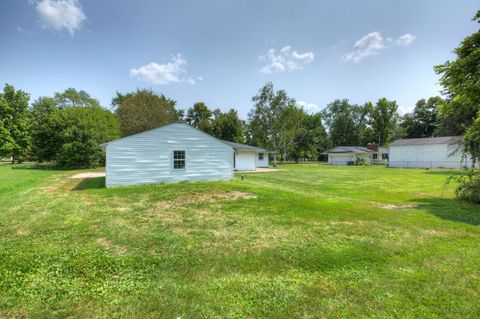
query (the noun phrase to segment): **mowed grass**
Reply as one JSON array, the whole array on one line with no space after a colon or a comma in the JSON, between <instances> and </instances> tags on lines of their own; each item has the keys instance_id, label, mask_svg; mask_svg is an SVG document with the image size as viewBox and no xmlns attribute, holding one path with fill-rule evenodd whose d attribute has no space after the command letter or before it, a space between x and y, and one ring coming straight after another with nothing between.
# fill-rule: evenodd
<instances>
[{"instance_id":1,"label":"mowed grass","mask_svg":"<svg viewBox=\"0 0 480 319\"><path fill-rule=\"evenodd\" d=\"M444 185L451 171L392 169L381 167L332 167L316 165L289 165L276 172L237 175L234 182L188 183L105 189L103 178L81 180L68 178L77 172L29 169L25 166L0 165L0 317L180 318L260 318L341 318L364 317L391 318L480 318L480 206L457 201L453 196L453 185Z\"/></svg>"}]
</instances>

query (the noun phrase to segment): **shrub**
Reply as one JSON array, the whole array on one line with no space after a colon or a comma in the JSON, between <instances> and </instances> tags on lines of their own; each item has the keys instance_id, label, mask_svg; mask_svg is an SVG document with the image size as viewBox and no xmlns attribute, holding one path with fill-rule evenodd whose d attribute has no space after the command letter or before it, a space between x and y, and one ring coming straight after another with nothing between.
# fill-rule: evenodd
<instances>
[{"instance_id":1,"label":"shrub","mask_svg":"<svg viewBox=\"0 0 480 319\"><path fill-rule=\"evenodd\" d=\"M356 162L355 165L359 165L364 166L368 164L366 159L364 158L356 158Z\"/></svg>"},{"instance_id":2,"label":"shrub","mask_svg":"<svg viewBox=\"0 0 480 319\"><path fill-rule=\"evenodd\" d=\"M451 176L447 181L448 184L452 180L457 181L458 185L455 191L457 198L463 200L474 203L480 203L480 171L472 169L467 170L465 175L457 176Z\"/></svg>"}]
</instances>

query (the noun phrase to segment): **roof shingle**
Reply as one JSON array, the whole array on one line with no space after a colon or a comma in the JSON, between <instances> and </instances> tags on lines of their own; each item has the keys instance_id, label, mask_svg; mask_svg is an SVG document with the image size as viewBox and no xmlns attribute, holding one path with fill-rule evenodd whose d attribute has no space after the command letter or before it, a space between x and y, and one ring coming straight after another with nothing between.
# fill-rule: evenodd
<instances>
[{"instance_id":1,"label":"roof shingle","mask_svg":"<svg viewBox=\"0 0 480 319\"><path fill-rule=\"evenodd\" d=\"M460 143L463 137L461 136L447 136L443 137L420 138L403 139L400 139L393 142L390 146L397 146L418 145L423 145L446 144L456 144Z\"/></svg>"}]
</instances>

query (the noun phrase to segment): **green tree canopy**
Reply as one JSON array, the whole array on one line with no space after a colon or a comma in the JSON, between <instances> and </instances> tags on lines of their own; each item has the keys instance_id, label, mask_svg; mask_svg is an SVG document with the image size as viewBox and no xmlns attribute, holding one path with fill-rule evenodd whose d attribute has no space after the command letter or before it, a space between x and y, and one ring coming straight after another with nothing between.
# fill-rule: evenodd
<instances>
[{"instance_id":1,"label":"green tree canopy","mask_svg":"<svg viewBox=\"0 0 480 319\"><path fill-rule=\"evenodd\" d=\"M4 97L2 93L0 93L0 157L10 157L14 148L15 144L12 135L9 130L9 128L13 119L13 109L9 106L7 101Z\"/></svg>"},{"instance_id":2,"label":"green tree canopy","mask_svg":"<svg viewBox=\"0 0 480 319\"><path fill-rule=\"evenodd\" d=\"M212 117L213 113L209 108L204 102L196 102L192 107L187 110L187 114L185 118L186 122L190 125L194 127L199 128L205 131L211 132L210 121Z\"/></svg>"},{"instance_id":3,"label":"green tree canopy","mask_svg":"<svg viewBox=\"0 0 480 319\"><path fill-rule=\"evenodd\" d=\"M101 105L97 99L93 98L86 92L82 90L79 91L73 88L68 88L63 92L59 92L55 93L55 97L54 98L59 108L67 106L78 107L95 106L99 107Z\"/></svg>"},{"instance_id":4,"label":"green tree canopy","mask_svg":"<svg viewBox=\"0 0 480 319\"><path fill-rule=\"evenodd\" d=\"M390 101L385 98L380 98L374 106L370 104L368 109L369 117L369 123L372 129L374 140L378 144L382 145L391 141L399 116L398 111L397 113L398 107L396 101Z\"/></svg>"},{"instance_id":5,"label":"green tree canopy","mask_svg":"<svg viewBox=\"0 0 480 319\"><path fill-rule=\"evenodd\" d=\"M360 137L359 122L362 117L361 114L361 107L355 104L350 104L347 99L340 100L338 99L326 105L328 106L322 111L322 116L329 133L330 140L333 146L337 146L342 145L346 146L357 145L361 144Z\"/></svg>"},{"instance_id":6,"label":"green tree canopy","mask_svg":"<svg viewBox=\"0 0 480 319\"><path fill-rule=\"evenodd\" d=\"M431 137L439 134L437 114L440 106L444 103L443 99L437 96L435 97L430 97L428 100L422 99L417 102L412 113L408 113L403 116L401 122L401 126L405 131L405 137L412 138L418 138Z\"/></svg>"},{"instance_id":7,"label":"green tree canopy","mask_svg":"<svg viewBox=\"0 0 480 319\"><path fill-rule=\"evenodd\" d=\"M275 91L271 82L267 82L252 99L254 106L248 116L248 131L247 135L249 143L258 146L282 152L284 160L292 143L303 118L304 111L296 105L296 100L288 96L285 90L281 90Z\"/></svg>"},{"instance_id":8,"label":"green tree canopy","mask_svg":"<svg viewBox=\"0 0 480 319\"><path fill-rule=\"evenodd\" d=\"M480 125L477 125L480 112L480 29L478 31L466 37L454 51L456 58L454 61L449 61L435 67L435 71L441 75L440 83L444 88L444 93L447 97L446 103L441 107L439 115L442 123L454 123L453 128L447 125L451 129L448 133L465 134L466 144L466 149L475 159L480 160L480 141L478 138L480 135ZM480 11L478 11L473 20L480 23Z\"/></svg>"},{"instance_id":9,"label":"green tree canopy","mask_svg":"<svg viewBox=\"0 0 480 319\"><path fill-rule=\"evenodd\" d=\"M68 106L62 108L58 115L62 127L57 137L61 144L55 156L55 160L58 166L65 168L83 168L94 167L102 164L104 157L103 151L99 147L100 144L116 139L120 137L118 120L110 111L98 106L76 107Z\"/></svg>"},{"instance_id":10,"label":"green tree canopy","mask_svg":"<svg viewBox=\"0 0 480 319\"><path fill-rule=\"evenodd\" d=\"M12 156L12 162L16 161L21 162L27 155L30 149L31 141L29 132L31 121L29 106L29 94L21 90L16 90L12 85L6 84L3 93L0 93L0 141L2 141L2 146L0 146L0 150L1 156Z\"/></svg>"},{"instance_id":11,"label":"green tree canopy","mask_svg":"<svg viewBox=\"0 0 480 319\"><path fill-rule=\"evenodd\" d=\"M307 112L303 117L300 129L297 132L291 153L291 157L296 161L303 159L314 160L319 160L321 157L321 153L325 151L329 146L328 136L322 122L322 113L308 114Z\"/></svg>"},{"instance_id":12,"label":"green tree canopy","mask_svg":"<svg viewBox=\"0 0 480 319\"><path fill-rule=\"evenodd\" d=\"M40 162L54 160L62 142L59 137L59 133L64 128L64 124L60 120L59 114L60 110L55 99L50 97L39 97L32 105L32 122L31 133L33 153Z\"/></svg>"},{"instance_id":13,"label":"green tree canopy","mask_svg":"<svg viewBox=\"0 0 480 319\"><path fill-rule=\"evenodd\" d=\"M69 89L62 93L56 93L54 97L39 97L32 105L31 111L33 120L31 126L32 148L35 155L39 161L54 161L59 167L71 169L93 167L102 164L104 160L104 153L98 146L102 143L116 139L120 137L119 124L115 115L110 111L100 106L95 102L89 103L88 101L98 101L90 96L86 92ZM75 92L81 92L80 97L73 102L67 102L59 96L75 96Z\"/></svg>"},{"instance_id":14,"label":"green tree canopy","mask_svg":"<svg viewBox=\"0 0 480 319\"><path fill-rule=\"evenodd\" d=\"M234 142L241 143L245 143L245 123L240 119L236 110L235 109L231 109L227 112L224 113L217 109L213 113L215 114L215 118L212 122L212 131L213 135L221 139Z\"/></svg>"},{"instance_id":15,"label":"green tree canopy","mask_svg":"<svg viewBox=\"0 0 480 319\"><path fill-rule=\"evenodd\" d=\"M115 112L118 118L119 123L122 136L126 136L134 134L159 127L166 124L177 122L179 118L179 112L175 109L176 101L167 98L163 95L157 95L152 90L144 89L141 90L137 89L137 91L122 95L117 92L117 96L112 100L112 104L116 107Z\"/></svg>"}]
</instances>

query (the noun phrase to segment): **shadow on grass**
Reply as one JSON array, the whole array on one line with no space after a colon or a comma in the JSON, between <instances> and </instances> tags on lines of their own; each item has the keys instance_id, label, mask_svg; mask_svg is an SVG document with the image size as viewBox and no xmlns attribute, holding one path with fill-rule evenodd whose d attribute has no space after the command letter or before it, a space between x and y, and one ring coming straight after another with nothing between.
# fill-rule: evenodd
<instances>
[{"instance_id":1,"label":"shadow on grass","mask_svg":"<svg viewBox=\"0 0 480 319\"><path fill-rule=\"evenodd\" d=\"M58 167L51 163L26 163L22 164L11 164L11 169L26 170L45 170L66 171L66 169L63 169Z\"/></svg>"},{"instance_id":2,"label":"shadow on grass","mask_svg":"<svg viewBox=\"0 0 480 319\"><path fill-rule=\"evenodd\" d=\"M86 190L93 189L104 189L105 187L105 177L96 177L94 178L85 178L72 189L74 191Z\"/></svg>"},{"instance_id":3,"label":"shadow on grass","mask_svg":"<svg viewBox=\"0 0 480 319\"><path fill-rule=\"evenodd\" d=\"M476 226L480 225L480 205L476 204L473 204L454 199L438 198L424 198L416 200L417 206L418 209L422 209L442 219L474 225Z\"/></svg>"},{"instance_id":4,"label":"shadow on grass","mask_svg":"<svg viewBox=\"0 0 480 319\"><path fill-rule=\"evenodd\" d=\"M465 172L462 170L426 170L426 172L424 173L431 175L439 175L450 176L454 175L456 176L461 175L465 175Z\"/></svg>"}]
</instances>

